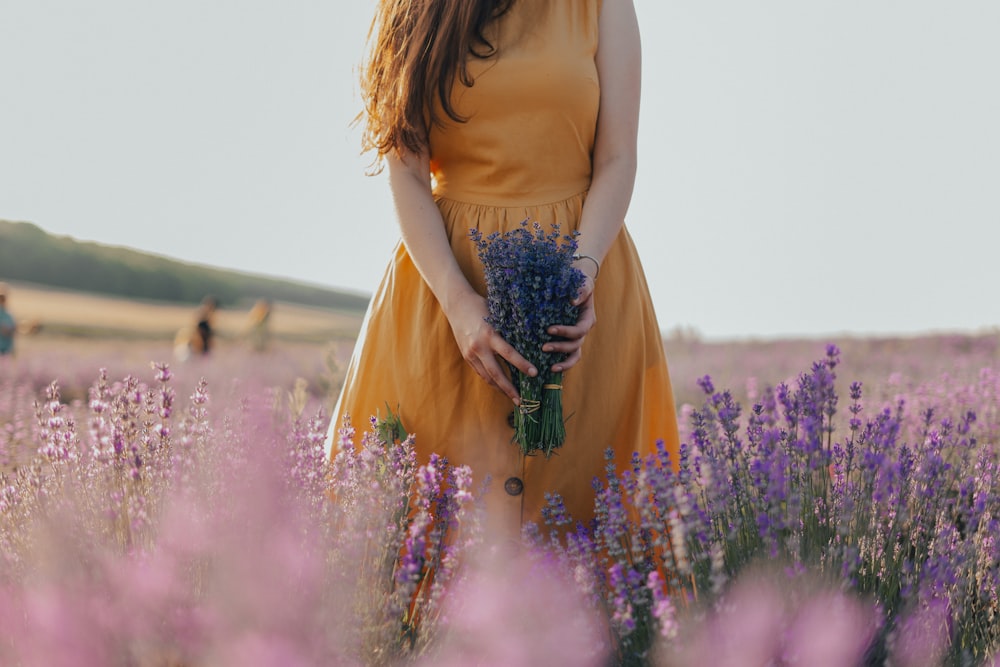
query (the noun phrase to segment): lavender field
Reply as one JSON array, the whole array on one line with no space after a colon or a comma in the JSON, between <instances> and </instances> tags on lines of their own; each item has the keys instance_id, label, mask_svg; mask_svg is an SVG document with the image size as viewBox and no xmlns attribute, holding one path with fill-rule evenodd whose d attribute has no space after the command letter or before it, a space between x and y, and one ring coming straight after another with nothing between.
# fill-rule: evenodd
<instances>
[{"instance_id":1,"label":"lavender field","mask_svg":"<svg viewBox=\"0 0 1000 667\"><path fill-rule=\"evenodd\" d=\"M579 526L553 496L546 525L526 527L521 545L492 543L469 471L440 460L416 462L404 429L387 415L342 429L345 450L332 464L323 457L322 442L351 341L327 345L282 343L259 355L240 345L223 345L211 356L173 364L163 343L27 339L16 360L0 359L0 664L7 665L700 665L993 665L1000 646L1000 524L1000 413L1000 336L986 335L883 339L721 343L674 336L665 341L683 421L681 461L659 456L610 473L595 485L596 522Z\"/></svg>"}]
</instances>

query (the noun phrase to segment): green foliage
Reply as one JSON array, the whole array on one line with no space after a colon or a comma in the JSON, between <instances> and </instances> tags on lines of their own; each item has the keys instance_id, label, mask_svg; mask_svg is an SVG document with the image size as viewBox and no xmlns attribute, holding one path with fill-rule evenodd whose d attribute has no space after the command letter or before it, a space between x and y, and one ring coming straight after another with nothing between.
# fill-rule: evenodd
<instances>
[{"instance_id":1,"label":"green foliage","mask_svg":"<svg viewBox=\"0 0 1000 667\"><path fill-rule=\"evenodd\" d=\"M399 408L394 412L386 402L386 407L387 415L384 417L378 416L375 425L375 430L382 442L389 444L395 443L398 444L404 442L410 434L404 426L398 413Z\"/></svg>"},{"instance_id":2,"label":"green foliage","mask_svg":"<svg viewBox=\"0 0 1000 667\"><path fill-rule=\"evenodd\" d=\"M50 235L33 224L0 220L0 279L12 280L130 298L196 304L207 294L213 294L224 305L251 301L261 298L356 312L363 311L367 304L367 297L315 286L186 263L119 247L113 247Z\"/></svg>"}]
</instances>

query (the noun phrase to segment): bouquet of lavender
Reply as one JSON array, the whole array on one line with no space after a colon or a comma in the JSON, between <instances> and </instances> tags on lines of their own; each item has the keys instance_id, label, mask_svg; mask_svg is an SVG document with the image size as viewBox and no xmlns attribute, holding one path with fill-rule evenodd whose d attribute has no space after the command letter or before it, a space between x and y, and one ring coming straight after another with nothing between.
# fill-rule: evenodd
<instances>
[{"instance_id":1,"label":"bouquet of lavender","mask_svg":"<svg viewBox=\"0 0 1000 667\"><path fill-rule=\"evenodd\" d=\"M525 455L541 451L547 457L565 441L565 433L561 396L562 373L553 373L550 366L562 360L563 354L542 352L542 345L556 338L546 332L551 325L576 324L580 308L571 304L585 280L584 274L572 265L577 246L575 236L561 235L558 224L547 235L537 221L531 227L526 219L521 226L503 234L496 232L485 237L475 228L470 233L484 267L489 313L487 321L501 336L538 369L538 376L530 377L510 366L513 381L521 396L521 404L514 414L514 438Z\"/></svg>"}]
</instances>

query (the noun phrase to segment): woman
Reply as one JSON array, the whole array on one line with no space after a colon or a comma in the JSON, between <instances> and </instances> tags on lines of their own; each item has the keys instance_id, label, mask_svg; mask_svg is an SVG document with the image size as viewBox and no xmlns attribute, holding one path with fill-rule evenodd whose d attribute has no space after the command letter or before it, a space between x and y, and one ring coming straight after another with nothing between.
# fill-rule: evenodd
<instances>
[{"instance_id":1,"label":"woman","mask_svg":"<svg viewBox=\"0 0 1000 667\"><path fill-rule=\"evenodd\" d=\"M362 73L366 145L386 164L402 238L367 313L331 424L334 433L348 414L358 428L388 405L414 435L421 459L436 451L454 464L469 464L478 478L490 477L487 513L496 530L515 535L523 521L538 521L547 491L560 493L573 517L587 521L593 514L592 478L604 474L606 448L614 447L619 470L629 465L632 452L648 453L659 438L676 453L677 431L673 398L659 330L636 251L623 223L635 176L640 67L638 28L632 0L380 0L372 35L372 51ZM578 268L587 275L577 300L582 312L576 325L552 327L549 332L566 340L548 345L567 356L552 369L565 371L563 397L567 439L552 458L520 456L509 418L520 398L503 368L508 362L529 375L538 372L488 325L483 272L468 230L506 232L526 219L580 232Z\"/></svg>"}]
</instances>

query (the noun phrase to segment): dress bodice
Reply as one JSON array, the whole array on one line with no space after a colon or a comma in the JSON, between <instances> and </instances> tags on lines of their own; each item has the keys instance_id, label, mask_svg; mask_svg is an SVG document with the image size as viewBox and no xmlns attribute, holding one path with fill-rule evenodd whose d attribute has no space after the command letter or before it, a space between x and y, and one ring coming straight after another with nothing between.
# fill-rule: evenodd
<instances>
[{"instance_id":1,"label":"dress bodice","mask_svg":"<svg viewBox=\"0 0 1000 667\"><path fill-rule=\"evenodd\" d=\"M475 83L469 88L457 81L452 92L453 106L467 122L454 122L441 112L444 125L431 128L429 142L436 197L494 206L510 206L551 203L589 189L600 90L595 58L597 48L599 0L516 0L510 10L491 26L487 36L496 47L495 54L487 58L470 57L469 67Z\"/></svg>"}]
</instances>

